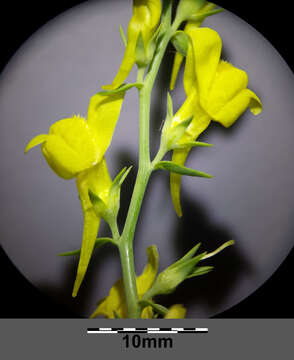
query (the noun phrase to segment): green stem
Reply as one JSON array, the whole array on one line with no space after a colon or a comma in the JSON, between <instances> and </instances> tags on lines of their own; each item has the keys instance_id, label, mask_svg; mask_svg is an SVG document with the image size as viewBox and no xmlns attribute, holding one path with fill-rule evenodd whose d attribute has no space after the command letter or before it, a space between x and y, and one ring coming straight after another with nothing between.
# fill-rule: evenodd
<instances>
[{"instance_id":1,"label":"green stem","mask_svg":"<svg viewBox=\"0 0 294 360\"><path fill-rule=\"evenodd\" d=\"M170 26L172 0L165 3L166 4L163 16L161 39L147 75L144 81L144 85L139 91L139 101L140 105L139 116L140 120L139 143L139 167L135 184L127 216L123 232L119 244L119 249L122 267L123 277L128 313L129 318L140 318L140 307L138 301L138 297L136 283L136 277L134 264L133 247L133 240L136 226L144 195L152 170L150 158L149 135L149 125L150 113L151 93L160 65L166 49L171 37L179 25L174 23L173 26ZM139 69L138 77L142 82L144 73L143 69Z\"/></svg>"}]
</instances>

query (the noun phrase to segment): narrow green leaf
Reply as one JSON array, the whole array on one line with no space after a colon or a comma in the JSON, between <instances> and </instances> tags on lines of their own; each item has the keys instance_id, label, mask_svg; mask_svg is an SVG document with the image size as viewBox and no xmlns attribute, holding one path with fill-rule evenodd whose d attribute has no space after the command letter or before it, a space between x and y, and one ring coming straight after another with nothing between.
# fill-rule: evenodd
<instances>
[{"instance_id":1,"label":"narrow green leaf","mask_svg":"<svg viewBox=\"0 0 294 360\"><path fill-rule=\"evenodd\" d=\"M192 176L199 177L212 178L213 176L204 172L203 172L185 167L177 164L170 161L160 161L155 167L155 169L161 169L176 173L182 175Z\"/></svg>"},{"instance_id":2,"label":"narrow green leaf","mask_svg":"<svg viewBox=\"0 0 294 360\"><path fill-rule=\"evenodd\" d=\"M211 147L214 145L212 144L207 143L203 142L194 141L190 142L189 142L178 144L173 145L171 149L180 149L196 147Z\"/></svg>"},{"instance_id":3,"label":"narrow green leaf","mask_svg":"<svg viewBox=\"0 0 294 360\"><path fill-rule=\"evenodd\" d=\"M137 83L133 83L123 84L119 87L117 89L111 90L107 90L99 92L97 93L103 95L107 95L118 94L126 91L134 87L141 89L143 87L143 83L141 83L135 82Z\"/></svg>"},{"instance_id":4,"label":"narrow green leaf","mask_svg":"<svg viewBox=\"0 0 294 360\"><path fill-rule=\"evenodd\" d=\"M189 43L189 37L184 31L178 30L180 31L176 31L176 32L172 39L171 38L172 43L177 51L178 52L182 55L186 57Z\"/></svg>"},{"instance_id":5,"label":"narrow green leaf","mask_svg":"<svg viewBox=\"0 0 294 360\"><path fill-rule=\"evenodd\" d=\"M202 266L204 267L199 267L195 268L193 272L188 276L187 275L187 279L206 274L213 270L214 267L212 266Z\"/></svg>"},{"instance_id":6,"label":"narrow green leaf","mask_svg":"<svg viewBox=\"0 0 294 360\"><path fill-rule=\"evenodd\" d=\"M162 305L151 302L153 301L141 300L143 301L139 301L139 304L142 308L143 309L148 306L150 306L158 313L163 316L167 314L168 310L167 308Z\"/></svg>"},{"instance_id":7,"label":"narrow green leaf","mask_svg":"<svg viewBox=\"0 0 294 360\"><path fill-rule=\"evenodd\" d=\"M121 25L120 25L119 29L120 31L120 35L123 43L126 48L127 45L127 40L123 29Z\"/></svg>"},{"instance_id":8,"label":"narrow green leaf","mask_svg":"<svg viewBox=\"0 0 294 360\"><path fill-rule=\"evenodd\" d=\"M109 243L109 242L116 245L116 244L113 240L113 239L105 237L106 238L97 238L94 247L94 249L98 249L107 243ZM60 253L59 252L58 256L70 256L79 255L81 251L81 249L76 250Z\"/></svg>"}]
</instances>

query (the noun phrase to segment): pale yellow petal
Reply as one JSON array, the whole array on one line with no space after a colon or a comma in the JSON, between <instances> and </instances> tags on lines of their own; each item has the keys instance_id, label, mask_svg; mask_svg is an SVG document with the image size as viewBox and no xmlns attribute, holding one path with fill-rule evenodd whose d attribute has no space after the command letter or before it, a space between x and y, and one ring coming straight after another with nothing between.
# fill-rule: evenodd
<instances>
[{"instance_id":1,"label":"pale yellow petal","mask_svg":"<svg viewBox=\"0 0 294 360\"><path fill-rule=\"evenodd\" d=\"M118 121L124 97L125 92L117 94L105 95L97 94L91 97L89 105L87 119L87 123L92 131L95 133L95 138L97 142L99 149L99 153L98 162L102 159L111 142L117 121Z\"/></svg>"},{"instance_id":2,"label":"pale yellow petal","mask_svg":"<svg viewBox=\"0 0 294 360\"><path fill-rule=\"evenodd\" d=\"M158 269L158 252L156 246L153 245L147 248L147 253L148 259L147 264L144 269L141 275L136 278L137 289L139 298L141 298L145 293L152 285L156 277Z\"/></svg>"},{"instance_id":3,"label":"pale yellow petal","mask_svg":"<svg viewBox=\"0 0 294 360\"><path fill-rule=\"evenodd\" d=\"M40 134L33 138L27 145L25 149L24 153L26 153L31 149L45 142L48 136L47 134Z\"/></svg>"},{"instance_id":4,"label":"pale yellow petal","mask_svg":"<svg viewBox=\"0 0 294 360\"><path fill-rule=\"evenodd\" d=\"M198 98L196 89L190 93L190 94L186 99L185 101L176 113L173 118L171 123L171 127L174 127L191 117L194 113L198 103Z\"/></svg>"},{"instance_id":5,"label":"pale yellow petal","mask_svg":"<svg viewBox=\"0 0 294 360\"><path fill-rule=\"evenodd\" d=\"M49 165L56 173L58 175L66 179L74 178L78 173L96 165L100 158L100 153L95 136L83 118L74 116L73 118L69 118L58 121L50 127L49 134L42 146L42 152Z\"/></svg>"},{"instance_id":6,"label":"pale yellow petal","mask_svg":"<svg viewBox=\"0 0 294 360\"><path fill-rule=\"evenodd\" d=\"M135 53L137 41L140 33L142 34L144 44L146 48L148 43L155 31L160 19L161 13L161 0L133 0L133 14L130 20L127 33L127 46L119 69L112 83L112 84L101 87L106 90L109 90L117 88L123 83L128 76L135 62Z\"/></svg>"},{"instance_id":7,"label":"pale yellow petal","mask_svg":"<svg viewBox=\"0 0 294 360\"><path fill-rule=\"evenodd\" d=\"M77 272L72 295L75 298L77 294L86 273L88 266L94 247L97 236L98 231L100 222L100 218L98 218L93 208L90 208L84 212L84 217L83 234L81 250Z\"/></svg>"},{"instance_id":8,"label":"pale yellow petal","mask_svg":"<svg viewBox=\"0 0 294 360\"><path fill-rule=\"evenodd\" d=\"M247 87L248 81L248 77L245 71L242 70L235 67L229 63L224 61L221 61L218 66L214 79L207 98L201 97L200 102L204 109L213 117L219 111L241 91Z\"/></svg>"},{"instance_id":9,"label":"pale yellow petal","mask_svg":"<svg viewBox=\"0 0 294 360\"><path fill-rule=\"evenodd\" d=\"M170 188L171 196L175 211L179 217L182 217L182 212L180 196L181 180L181 175L171 172L170 175ZM190 149L181 149L177 150L174 150L173 153L172 157L172 161L179 165L184 165L184 164L189 153Z\"/></svg>"},{"instance_id":10,"label":"pale yellow petal","mask_svg":"<svg viewBox=\"0 0 294 360\"><path fill-rule=\"evenodd\" d=\"M149 306L145 307L142 311L141 316L142 319L148 319L153 318L153 310L151 306Z\"/></svg>"},{"instance_id":11,"label":"pale yellow petal","mask_svg":"<svg viewBox=\"0 0 294 360\"><path fill-rule=\"evenodd\" d=\"M115 313L121 318L127 318L127 312L124 292L124 288L122 279L119 280L117 280L110 290L109 295L100 301L95 311L91 314L90 318L94 318L101 315L105 316L107 318L116 318Z\"/></svg>"},{"instance_id":12,"label":"pale yellow petal","mask_svg":"<svg viewBox=\"0 0 294 360\"><path fill-rule=\"evenodd\" d=\"M72 296L75 297L80 287L86 273L89 262L93 251L99 228L100 220L93 208L88 193L89 189L95 192L103 201L107 202L111 181L105 160L104 160L94 167L80 174L77 178L77 186L83 212L84 220L83 235L82 244L77 273Z\"/></svg>"},{"instance_id":13,"label":"pale yellow petal","mask_svg":"<svg viewBox=\"0 0 294 360\"><path fill-rule=\"evenodd\" d=\"M192 44L189 44L186 58L185 71L184 69L183 83L185 92L187 97L189 96L192 91L197 92L197 84L195 68L195 59Z\"/></svg>"},{"instance_id":14,"label":"pale yellow petal","mask_svg":"<svg viewBox=\"0 0 294 360\"><path fill-rule=\"evenodd\" d=\"M179 304L174 304L176 305L172 305L168 310L168 313L163 317L166 319L181 319L185 318L186 312L187 311L185 307L183 305Z\"/></svg>"},{"instance_id":15,"label":"pale yellow petal","mask_svg":"<svg viewBox=\"0 0 294 360\"><path fill-rule=\"evenodd\" d=\"M180 144L195 141L202 132L209 126L210 122L210 117L199 105L198 101L194 101L193 106L186 104L187 108L191 107L194 111L194 115L192 120L181 139L177 142ZM180 197L181 179L181 175L174 173L170 173L170 190L173 204L176 212L179 217L183 216L182 215L182 211ZM184 149L177 149L173 151L172 160L176 164L184 166L187 157L190 151L190 148L186 148ZM181 111L181 118L183 113L187 114L185 109ZM186 101L188 102L189 96Z\"/></svg>"},{"instance_id":16,"label":"pale yellow petal","mask_svg":"<svg viewBox=\"0 0 294 360\"><path fill-rule=\"evenodd\" d=\"M193 46L196 70L197 84L199 94L200 98L206 98L210 88L215 76L220 58L222 46L222 41L220 37L217 32L209 28L191 28L188 33L191 39Z\"/></svg>"},{"instance_id":17,"label":"pale yellow petal","mask_svg":"<svg viewBox=\"0 0 294 360\"><path fill-rule=\"evenodd\" d=\"M184 56L178 52L176 52L173 63L172 71L171 75L170 86L170 90L174 90L174 89L179 71L182 63L184 59Z\"/></svg>"},{"instance_id":18,"label":"pale yellow petal","mask_svg":"<svg viewBox=\"0 0 294 360\"><path fill-rule=\"evenodd\" d=\"M262 105L260 100L255 93L248 89L244 89L237 94L233 99L223 106L221 110L215 114L214 113L213 119L221 124L226 127L230 126L241 116L244 111L249 107L251 111L254 115L258 115L262 110Z\"/></svg>"}]
</instances>

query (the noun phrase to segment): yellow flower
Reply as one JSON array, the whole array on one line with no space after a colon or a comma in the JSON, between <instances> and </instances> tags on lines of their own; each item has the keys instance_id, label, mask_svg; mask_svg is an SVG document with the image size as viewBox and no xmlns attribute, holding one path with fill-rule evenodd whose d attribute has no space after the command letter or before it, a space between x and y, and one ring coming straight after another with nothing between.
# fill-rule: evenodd
<instances>
[{"instance_id":1,"label":"yellow flower","mask_svg":"<svg viewBox=\"0 0 294 360\"><path fill-rule=\"evenodd\" d=\"M248 80L247 73L220 59L222 44L221 38L214 30L207 28L191 28L188 32L191 42L188 48L183 82L185 91L187 98L183 105L175 115L172 122L172 127L192 116L193 120L188 127L180 142L182 144L193 141L206 129L212 120L216 121L227 127L231 126L248 107L255 116L262 111L262 105L256 94L247 88ZM180 204L180 188L181 176L177 174L172 173L170 179L170 185L172 198L175 209L178 215L181 216L182 212ZM174 150L172 161L182 166L191 148L187 148Z\"/></svg>"},{"instance_id":2,"label":"yellow flower","mask_svg":"<svg viewBox=\"0 0 294 360\"><path fill-rule=\"evenodd\" d=\"M208 2L206 2L204 6L196 13L200 17L196 20L191 20L187 21L186 26L185 24L184 32L188 34L191 29L200 27L202 23L205 19L205 15L202 19L201 15L209 12L214 9L216 5L212 3ZM184 57L181 53L177 52L176 52L173 65L170 83L170 90L174 89L178 74L179 71L182 63L184 59Z\"/></svg>"},{"instance_id":3,"label":"yellow flower","mask_svg":"<svg viewBox=\"0 0 294 360\"><path fill-rule=\"evenodd\" d=\"M121 318L127 318L127 311L125 295L124 291L123 280L119 279L113 286L110 291L108 296L100 301L97 308L90 317L94 318L100 315L102 315L108 318L115 318L117 315ZM147 253L148 259L147 264L144 269L141 275L136 278L136 282L139 301L145 293L152 285L156 277L158 269L158 254L155 246L154 245L147 248ZM142 311L141 318L152 318L153 315L152 308L149 306Z\"/></svg>"},{"instance_id":4,"label":"yellow flower","mask_svg":"<svg viewBox=\"0 0 294 360\"><path fill-rule=\"evenodd\" d=\"M177 304L173 305L169 308L167 314L163 317L166 319L180 319L185 318L186 312L186 308L185 308L180 304Z\"/></svg>"},{"instance_id":5,"label":"yellow flower","mask_svg":"<svg viewBox=\"0 0 294 360\"><path fill-rule=\"evenodd\" d=\"M111 85L103 86L103 89L110 90L118 88L125 80L128 76L136 60L135 57L136 47L139 36L141 34L145 49L147 50L148 44L154 33L159 22L161 14L161 0L133 0L133 14L130 20L127 33L127 44L123 58L119 69Z\"/></svg>"},{"instance_id":6,"label":"yellow flower","mask_svg":"<svg viewBox=\"0 0 294 360\"><path fill-rule=\"evenodd\" d=\"M83 237L81 251L76 278L73 291L73 296L76 296L86 272L93 249L99 228L100 218L95 212L88 195L89 188L102 199L107 205L108 197L108 193L112 183L111 179L109 175L104 155L111 142L116 123L119 116L125 92L115 94L107 95L99 93L93 96L90 100L87 119L77 116L60 120L51 126L49 130L49 134L42 134L37 136L30 141L26 147L25 153L37 145L41 145L42 152L48 164L57 175L65 179L71 179L76 177L78 190L84 217Z\"/></svg>"}]
</instances>

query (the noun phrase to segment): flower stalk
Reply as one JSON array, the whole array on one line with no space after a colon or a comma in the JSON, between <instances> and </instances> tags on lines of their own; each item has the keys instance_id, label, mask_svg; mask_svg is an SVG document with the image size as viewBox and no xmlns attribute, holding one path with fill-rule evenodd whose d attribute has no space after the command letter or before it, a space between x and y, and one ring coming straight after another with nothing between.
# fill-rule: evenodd
<instances>
[{"instance_id":1,"label":"flower stalk","mask_svg":"<svg viewBox=\"0 0 294 360\"><path fill-rule=\"evenodd\" d=\"M134 267L133 242L135 230L145 191L152 171L152 167L150 159L150 141L149 137L150 129L150 115L151 95L154 83L162 60L166 49L172 35L176 29L177 23L172 27L170 26L171 16L171 9L172 1L169 0L163 10L163 30L165 33L159 43L153 60L150 66L148 73L144 79L143 86L139 91L139 122L140 126L139 135L139 166L136 180L125 224L123 232L121 236L119 247L125 291L128 313L128 318L136 318L140 317L140 307L138 301L138 296L136 286L136 276ZM138 82L141 82L144 72L140 67L138 73Z\"/></svg>"}]
</instances>

